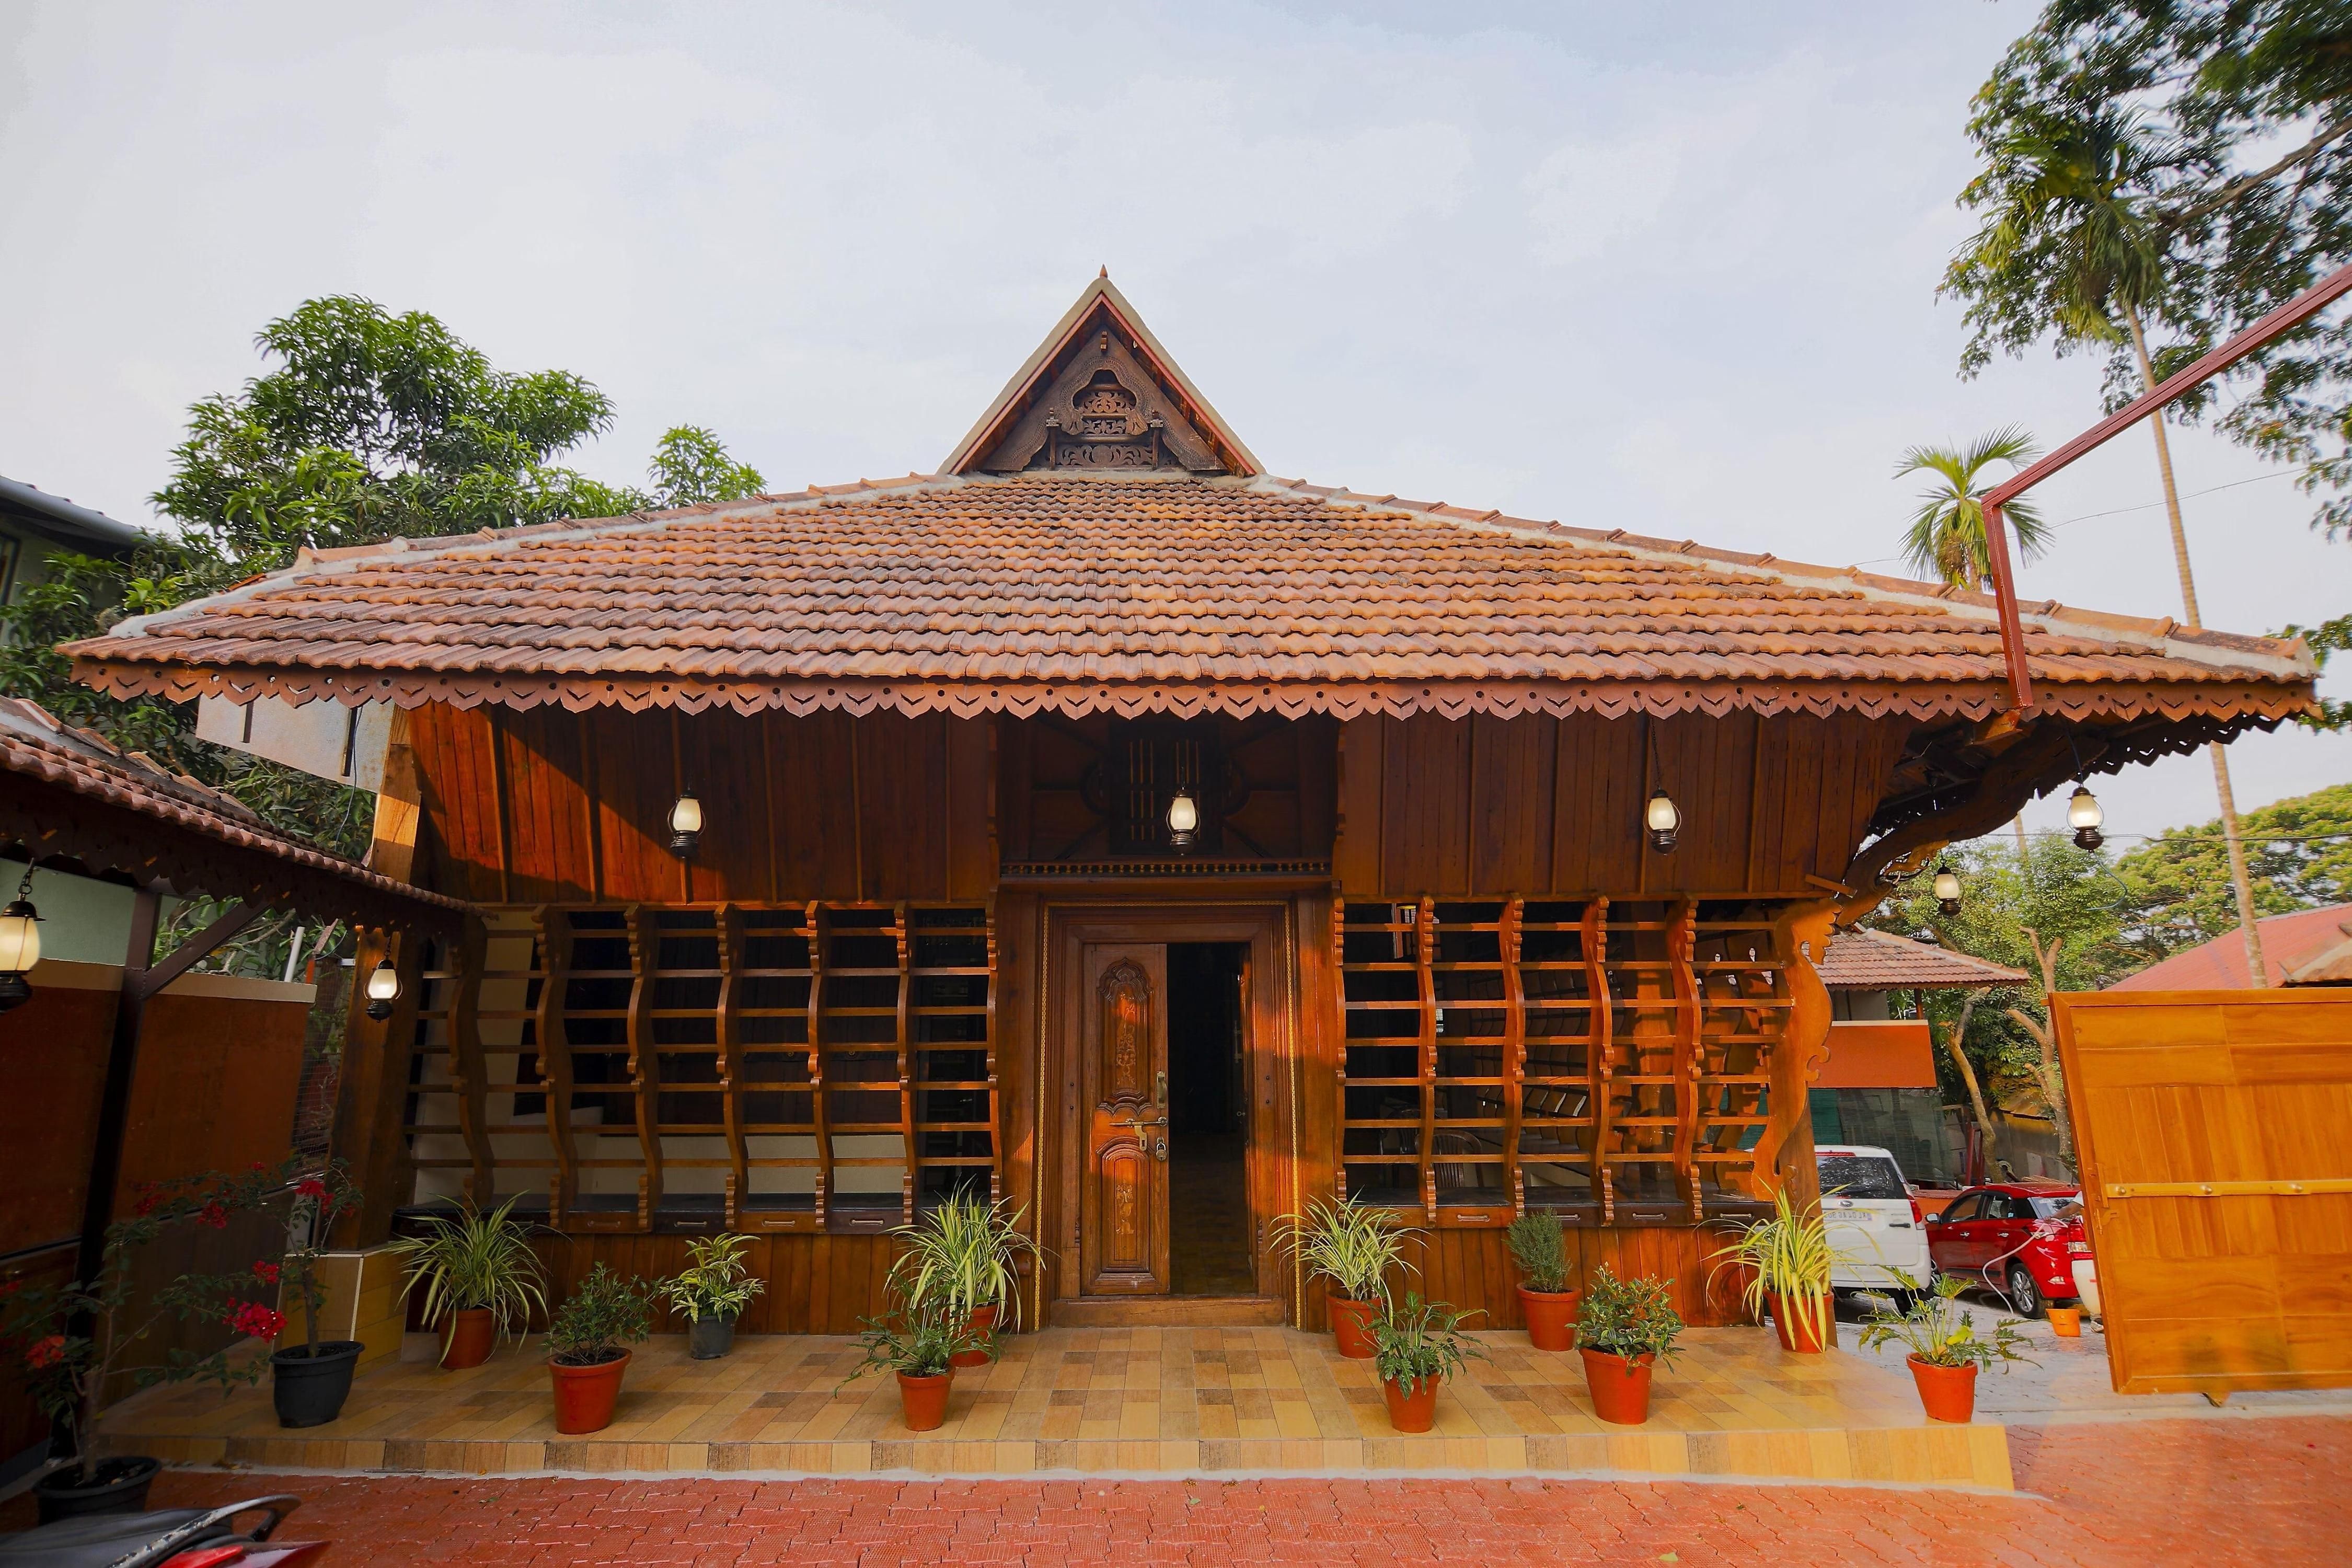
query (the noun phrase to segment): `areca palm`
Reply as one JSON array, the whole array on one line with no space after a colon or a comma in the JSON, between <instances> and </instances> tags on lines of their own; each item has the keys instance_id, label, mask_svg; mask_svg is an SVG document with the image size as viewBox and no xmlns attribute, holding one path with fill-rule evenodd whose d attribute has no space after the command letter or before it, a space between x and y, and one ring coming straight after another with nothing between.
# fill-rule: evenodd
<instances>
[{"instance_id":1,"label":"areca palm","mask_svg":"<svg viewBox=\"0 0 2352 1568\"><path fill-rule=\"evenodd\" d=\"M2040 455L2040 448L2023 429L2010 427L1981 437L1966 447L1916 446L1906 451L1895 470L1897 477L1914 473L1932 474L1936 480L1920 492L1920 503L1903 538L1905 557L1913 569L1957 587L1981 587L1992 574L1980 496L1990 486L1979 482L1987 468L2000 462L2020 468ZM2050 529L2031 503L2011 502L2003 515L2016 534L2021 556L2031 561L2049 546Z\"/></svg>"}]
</instances>

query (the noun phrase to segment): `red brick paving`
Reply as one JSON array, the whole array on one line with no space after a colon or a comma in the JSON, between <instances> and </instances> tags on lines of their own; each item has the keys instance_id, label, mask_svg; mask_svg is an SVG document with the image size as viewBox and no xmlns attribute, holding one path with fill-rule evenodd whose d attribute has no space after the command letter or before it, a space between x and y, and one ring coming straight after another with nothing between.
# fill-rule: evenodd
<instances>
[{"instance_id":1,"label":"red brick paving","mask_svg":"<svg viewBox=\"0 0 2352 1568\"><path fill-rule=\"evenodd\" d=\"M798 1568L872 1568L902 1563L1170 1565L1279 1563L1286 1568L1386 1568L1401 1564L1756 1563L2157 1565L2176 1561L2266 1565L2343 1564L2352 1535L2352 1417L2153 1421L2011 1429L2021 1496L1820 1486L1476 1479L1188 1481L741 1481L290 1477L179 1472L158 1482L158 1505L224 1500L280 1485L307 1498L298 1533L334 1537L333 1568L364 1563L719 1565L790 1563ZM22 1499L0 1513L0 1524L22 1524Z\"/></svg>"}]
</instances>

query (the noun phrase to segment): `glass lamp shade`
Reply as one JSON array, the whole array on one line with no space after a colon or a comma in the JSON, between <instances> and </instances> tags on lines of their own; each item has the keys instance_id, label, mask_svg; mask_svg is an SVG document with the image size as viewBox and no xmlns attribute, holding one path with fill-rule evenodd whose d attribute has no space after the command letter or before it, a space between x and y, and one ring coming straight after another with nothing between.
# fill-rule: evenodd
<instances>
[{"instance_id":1,"label":"glass lamp shade","mask_svg":"<svg viewBox=\"0 0 2352 1568\"><path fill-rule=\"evenodd\" d=\"M2069 826L2075 829L2074 839L2077 845L2085 849L2096 849L2103 844L2104 837L2100 830L2104 821L2104 810L2095 795L2084 786L2079 784L2069 800L2067 816Z\"/></svg>"},{"instance_id":2,"label":"glass lamp shade","mask_svg":"<svg viewBox=\"0 0 2352 1568\"><path fill-rule=\"evenodd\" d=\"M1932 890L1942 912L1947 915L1956 915L1961 910L1962 885L1958 875L1948 866L1938 867L1933 879Z\"/></svg>"},{"instance_id":3,"label":"glass lamp shade","mask_svg":"<svg viewBox=\"0 0 2352 1568\"><path fill-rule=\"evenodd\" d=\"M1197 804L1188 790L1180 787L1170 804L1166 818L1171 844L1181 847L1191 844L1199 826L1199 812Z\"/></svg>"},{"instance_id":4,"label":"glass lamp shade","mask_svg":"<svg viewBox=\"0 0 2352 1568\"><path fill-rule=\"evenodd\" d=\"M671 844L673 853L682 858L691 858L698 845L698 837L704 826L702 809L697 797L690 789L678 797L670 813Z\"/></svg>"},{"instance_id":5,"label":"glass lamp shade","mask_svg":"<svg viewBox=\"0 0 2352 1568\"><path fill-rule=\"evenodd\" d=\"M1680 810L1664 791L1660 789L1654 792L1644 809L1643 819L1653 847L1661 852L1670 852L1675 847L1680 822Z\"/></svg>"},{"instance_id":6,"label":"glass lamp shade","mask_svg":"<svg viewBox=\"0 0 2352 1568\"><path fill-rule=\"evenodd\" d=\"M400 992L400 982L396 972L388 960L382 960L369 974L366 984L367 1004L365 1011L369 1017L380 1021L391 1016L394 1003Z\"/></svg>"},{"instance_id":7,"label":"glass lamp shade","mask_svg":"<svg viewBox=\"0 0 2352 1568\"><path fill-rule=\"evenodd\" d=\"M40 959L41 941L38 930L39 917L34 905L27 900L20 898L0 910L0 973L23 973L36 966Z\"/></svg>"}]
</instances>

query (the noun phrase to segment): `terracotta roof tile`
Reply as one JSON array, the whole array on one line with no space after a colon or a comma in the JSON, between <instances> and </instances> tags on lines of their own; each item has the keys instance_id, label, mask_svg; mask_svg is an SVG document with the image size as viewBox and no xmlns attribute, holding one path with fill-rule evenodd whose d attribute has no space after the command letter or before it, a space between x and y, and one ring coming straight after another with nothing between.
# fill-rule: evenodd
<instances>
[{"instance_id":1,"label":"terracotta roof tile","mask_svg":"<svg viewBox=\"0 0 2352 1568\"><path fill-rule=\"evenodd\" d=\"M295 568L73 646L79 673L113 690L255 690L362 699L823 706L1199 706L1280 709L1606 707L1633 691L1653 710L1775 705L1979 713L2000 706L2000 656L1990 602L1981 595L1656 540L1408 503L1291 480L1037 475L895 479L677 511L305 554ZM2287 713L2308 702L2313 666L2298 646L2071 612L2041 617L2029 633L2035 681L2060 709Z\"/></svg>"},{"instance_id":2,"label":"terracotta roof tile","mask_svg":"<svg viewBox=\"0 0 2352 1568\"><path fill-rule=\"evenodd\" d=\"M1963 952L1867 928L1834 932L1816 970L1824 985L1835 990L1885 990L1918 988L1960 988L2031 983L2028 974Z\"/></svg>"}]
</instances>

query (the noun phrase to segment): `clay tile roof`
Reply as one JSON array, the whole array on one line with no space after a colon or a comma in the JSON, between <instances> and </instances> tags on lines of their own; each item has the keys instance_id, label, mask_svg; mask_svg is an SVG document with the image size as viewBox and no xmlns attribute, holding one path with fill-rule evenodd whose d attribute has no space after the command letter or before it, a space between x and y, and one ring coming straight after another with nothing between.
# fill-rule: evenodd
<instances>
[{"instance_id":1,"label":"clay tile roof","mask_svg":"<svg viewBox=\"0 0 2352 1568\"><path fill-rule=\"evenodd\" d=\"M2030 977L2022 972L1943 947L1866 928L1834 932L1817 972L1824 985L1834 990L1885 990L1922 988L1962 988L2030 983Z\"/></svg>"},{"instance_id":2,"label":"clay tile roof","mask_svg":"<svg viewBox=\"0 0 2352 1568\"><path fill-rule=\"evenodd\" d=\"M293 568L71 646L78 676L110 691L478 703L930 710L1412 712L1841 710L1982 717L2005 705L1994 610L1987 596L1636 536L1414 504L1263 476L1038 473L898 479L673 511L304 554ZM2148 713L2284 717L2308 707L2315 668L2302 646L2072 611L2028 617L2033 679L2045 704L2074 718Z\"/></svg>"},{"instance_id":3,"label":"clay tile roof","mask_svg":"<svg viewBox=\"0 0 2352 1568\"><path fill-rule=\"evenodd\" d=\"M2272 984L2326 983L2333 977L2315 960L2329 956L2352 936L2352 904L2342 904L2263 918L2258 923ZM2210 990L2251 988L2251 973L2242 928L2175 954L2106 988L2118 991Z\"/></svg>"},{"instance_id":4,"label":"clay tile roof","mask_svg":"<svg viewBox=\"0 0 2352 1568\"><path fill-rule=\"evenodd\" d=\"M29 700L0 698L0 838L21 844L35 857L66 856L173 881L181 893L281 900L315 912L405 922L466 908L460 901L405 885L276 831L236 799L163 767L142 753L125 752L97 734L64 724Z\"/></svg>"}]
</instances>

